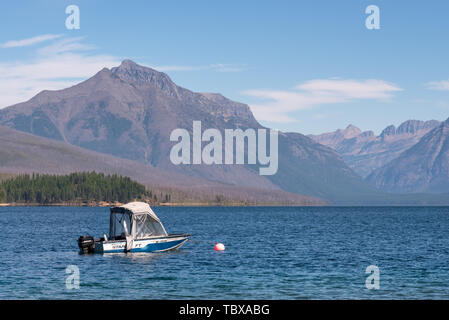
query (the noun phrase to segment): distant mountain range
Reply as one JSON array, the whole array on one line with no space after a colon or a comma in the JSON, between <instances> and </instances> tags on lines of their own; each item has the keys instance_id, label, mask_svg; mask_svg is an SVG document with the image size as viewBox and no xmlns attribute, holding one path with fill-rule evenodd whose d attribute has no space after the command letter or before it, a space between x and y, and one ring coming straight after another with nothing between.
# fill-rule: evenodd
<instances>
[{"instance_id":1,"label":"distant mountain range","mask_svg":"<svg viewBox=\"0 0 449 320\"><path fill-rule=\"evenodd\" d=\"M377 190L374 186L384 187L385 183L361 179L375 169L381 167L413 145L422 137L438 126L439 122L409 122L397 128L388 128L378 137L368 132L363 133L354 126L332 133L310 137L297 133L279 133L279 161L277 174L270 176L261 176L254 165L173 165L169 157L171 148L175 143L170 141L170 133L177 128L184 128L192 134L192 121L201 120L203 129L214 128L223 133L225 129L259 129L264 128L256 120L247 105L232 101L217 93L197 93L178 86L165 74L137 64L130 60L125 60L117 67L110 69L105 68L92 77L70 88L54 91L44 91L27 101L0 110L0 173L23 172L68 173L66 172L93 170L109 173L116 172L126 175L150 187L156 186L176 190L192 198L201 199L222 196L243 201L301 204L321 204L330 202L336 204L435 203L449 203L449 196L425 196L399 197Z\"/></svg>"},{"instance_id":2,"label":"distant mountain range","mask_svg":"<svg viewBox=\"0 0 449 320\"><path fill-rule=\"evenodd\" d=\"M393 125L386 127L378 137L371 131L363 132L351 124L345 129L319 135L309 135L312 139L337 151L349 166L363 177L365 177L366 181L380 190L388 192L407 193L423 192L428 193L449 193L449 119L444 122L433 120L427 121L409 120L403 123L397 128Z\"/></svg>"},{"instance_id":3,"label":"distant mountain range","mask_svg":"<svg viewBox=\"0 0 449 320\"><path fill-rule=\"evenodd\" d=\"M345 129L319 135L309 135L310 138L337 151L348 165L357 173L362 177L366 177L374 170L381 167L397 157L403 152L414 145L428 132L438 126L441 122L434 120L427 121L409 120L396 127L391 125L384 129L379 136L376 136L373 131L362 131L357 127L350 125Z\"/></svg>"},{"instance_id":4,"label":"distant mountain range","mask_svg":"<svg viewBox=\"0 0 449 320\"><path fill-rule=\"evenodd\" d=\"M379 188L386 191L395 192L449 192L449 119L448 119L423 136L416 144L402 153L395 159L380 168L375 170L367 177L367 181Z\"/></svg>"}]
</instances>

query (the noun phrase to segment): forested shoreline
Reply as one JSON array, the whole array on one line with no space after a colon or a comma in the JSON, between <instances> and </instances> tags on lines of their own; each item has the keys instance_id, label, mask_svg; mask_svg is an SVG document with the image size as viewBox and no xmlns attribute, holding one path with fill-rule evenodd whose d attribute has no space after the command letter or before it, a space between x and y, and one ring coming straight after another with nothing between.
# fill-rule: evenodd
<instances>
[{"instance_id":1,"label":"forested shoreline","mask_svg":"<svg viewBox=\"0 0 449 320\"><path fill-rule=\"evenodd\" d=\"M34 204L45 205L70 203L74 204L79 203L105 202L110 203L116 202L125 203L132 201L138 201L157 202L161 200L170 201L170 195L165 195L164 199L159 199L142 185L126 177L115 174L111 175L106 175L102 173L90 172L80 172L66 175L32 174L22 174L4 180L0 182L0 203Z\"/></svg>"},{"instance_id":2,"label":"forested shoreline","mask_svg":"<svg viewBox=\"0 0 449 320\"><path fill-rule=\"evenodd\" d=\"M116 174L110 175L94 172L78 172L64 175L46 174L26 174L0 173L0 207L7 206L106 206L119 205L133 201L143 201L152 205L169 206L285 206L298 205L289 201L273 201L272 199L267 201L247 200L245 189L241 190L242 199L232 199L233 195L218 193L205 194L201 192L197 193L193 191L189 193L182 189L160 187L156 186L149 188L127 177ZM311 202L306 199L301 205L320 205L320 202ZM271 190L267 195L266 190L260 190L268 197L275 197Z\"/></svg>"}]
</instances>

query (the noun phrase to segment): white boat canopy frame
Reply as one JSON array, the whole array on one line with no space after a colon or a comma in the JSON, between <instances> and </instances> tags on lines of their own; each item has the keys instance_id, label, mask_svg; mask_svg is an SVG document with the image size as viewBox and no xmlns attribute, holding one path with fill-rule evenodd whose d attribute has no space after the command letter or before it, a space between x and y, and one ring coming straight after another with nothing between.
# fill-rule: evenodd
<instances>
[{"instance_id":1,"label":"white boat canopy frame","mask_svg":"<svg viewBox=\"0 0 449 320\"><path fill-rule=\"evenodd\" d=\"M122 206L112 207L110 210L110 225L109 236L111 240L128 238L130 235L133 240L140 239L163 236L167 236L167 233L160 220L147 203L139 202L132 202Z\"/></svg>"}]
</instances>

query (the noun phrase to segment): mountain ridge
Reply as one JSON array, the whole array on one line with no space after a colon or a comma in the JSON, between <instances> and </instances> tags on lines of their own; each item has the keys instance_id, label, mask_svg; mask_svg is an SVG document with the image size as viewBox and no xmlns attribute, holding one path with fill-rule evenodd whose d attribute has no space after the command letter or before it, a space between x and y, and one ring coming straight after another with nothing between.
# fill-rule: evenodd
<instances>
[{"instance_id":1,"label":"mountain ridge","mask_svg":"<svg viewBox=\"0 0 449 320\"><path fill-rule=\"evenodd\" d=\"M393 125L388 126L377 136L371 131L362 131L351 124L345 129L319 135L309 135L309 137L320 143L333 148L345 161L353 170L363 177L367 177L371 172L396 158L403 152L415 144L427 133L442 122L435 120L422 121L420 120L407 120L397 127ZM347 129L351 127L351 131L357 134L348 134Z\"/></svg>"},{"instance_id":2,"label":"mountain ridge","mask_svg":"<svg viewBox=\"0 0 449 320\"><path fill-rule=\"evenodd\" d=\"M220 196L223 200L239 202L260 203L277 203L301 205L322 205L328 202L317 198L285 192L276 186L253 188L228 185L195 177L190 177L186 181L185 176L158 168L151 167L137 162L77 147L64 142L36 136L6 127L0 125L0 174L11 174L36 173L61 175L76 172L94 171L109 174L115 173L129 177L144 185L152 190L162 190L174 195L173 200L188 202L202 202L209 203L215 201L216 196Z\"/></svg>"},{"instance_id":3,"label":"mountain ridge","mask_svg":"<svg viewBox=\"0 0 449 320\"><path fill-rule=\"evenodd\" d=\"M82 148L116 156L180 174L186 177L197 177L211 181L249 188L269 188L275 186L285 191L312 196L334 201L368 195L377 192L351 170L334 150L319 144L299 133L279 133L279 170L274 176L260 176L254 165L172 165L169 156L173 142L169 141L170 133L176 128L185 128L191 135L193 121L201 119L203 128L215 128L222 132L226 129L260 129L264 127L258 123L248 105L230 100L219 94L199 93L177 86L168 75L150 68L141 66L129 60L124 60L119 67L101 70L92 77L72 87L56 91L43 91L28 101L0 110L0 124L21 131L47 138L63 141Z\"/></svg>"},{"instance_id":4,"label":"mountain ridge","mask_svg":"<svg viewBox=\"0 0 449 320\"><path fill-rule=\"evenodd\" d=\"M367 177L367 181L380 189L390 192L423 192L440 193L449 191L449 117L448 119L422 137L419 142L404 152L397 158L374 171Z\"/></svg>"}]
</instances>

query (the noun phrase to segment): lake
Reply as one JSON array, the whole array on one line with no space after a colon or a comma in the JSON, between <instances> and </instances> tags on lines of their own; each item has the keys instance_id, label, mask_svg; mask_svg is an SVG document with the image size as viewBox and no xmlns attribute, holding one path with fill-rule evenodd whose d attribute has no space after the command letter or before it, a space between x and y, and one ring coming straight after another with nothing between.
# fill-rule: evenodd
<instances>
[{"instance_id":1,"label":"lake","mask_svg":"<svg viewBox=\"0 0 449 320\"><path fill-rule=\"evenodd\" d=\"M449 299L449 207L161 207L154 208L169 233L192 233L192 239L177 251L155 254L129 254L82 255L78 254L77 239L80 235L89 234L99 237L108 232L109 208L71 207L1 207L0 212L0 228L2 236L0 274L0 299L283 299ZM70 265L78 266L80 274L80 289L66 289L66 268ZM371 265L379 267L379 290L368 290L365 285L367 277L366 268ZM223 242L226 246L225 252L214 252L214 242Z\"/></svg>"}]
</instances>

